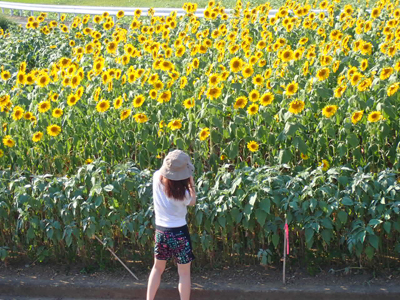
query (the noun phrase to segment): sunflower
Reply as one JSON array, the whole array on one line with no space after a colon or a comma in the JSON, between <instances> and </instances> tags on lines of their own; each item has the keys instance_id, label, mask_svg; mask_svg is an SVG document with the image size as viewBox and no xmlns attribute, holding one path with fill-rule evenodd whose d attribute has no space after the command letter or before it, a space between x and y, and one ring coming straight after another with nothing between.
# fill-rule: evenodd
<instances>
[{"instance_id":1,"label":"sunflower","mask_svg":"<svg viewBox=\"0 0 400 300\"><path fill-rule=\"evenodd\" d=\"M157 94L157 90L153 89L149 91L149 97L154 100L155 98L156 100Z\"/></svg>"},{"instance_id":2,"label":"sunflower","mask_svg":"<svg viewBox=\"0 0 400 300\"><path fill-rule=\"evenodd\" d=\"M360 92L365 91L372 85L372 80L369 78L367 78L363 80L357 87L357 88Z\"/></svg>"},{"instance_id":3,"label":"sunflower","mask_svg":"<svg viewBox=\"0 0 400 300\"><path fill-rule=\"evenodd\" d=\"M387 91L387 95L390 96L391 96L397 92L400 86L400 82L397 82L392 84L388 87Z\"/></svg>"},{"instance_id":4,"label":"sunflower","mask_svg":"<svg viewBox=\"0 0 400 300\"><path fill-rule=\"evenodd\" d=\"M61 130L61 127L57 125L49 125L47 128L47 132L49 135L54 137L60 134Z\"/></svg>"},{"instance_id":5,"label":"sunflower","mask_svg":"<svg viewBox=\"0 0 400 300\"><path fill-rule=\"evenodd\" d=\"M186 76L182 76L180 80L180 89L182 89L187 85L188 81Z\"/></svg>"},{"instance_id":6,"label":"sunflower","mask_svg":"<svg viewBox=\"0 0 400 300\"><path fill-rule=\"evenodd\" d=\"M193 59L192 64L193 68L197 69L198 68L200 63L199 62L198 58L194 58L196 59Z\"/></svg>"},{"instance_id":7,"label":"sunflower","mask_svg":"<svg viewBox=\"0 0 400 300\"><path fill-rule=\"evenodd\" d=\"M49 101L43 101L39 103L39 109L38 109L40 113L44 113L48 111L51 107L51 105Z\"/></svg>"},{"instance_id":8,"label":"sunflower","mask_svg":"<svg viewBox=\"0 0 400 300\"><path fill-rule=\"evenodd\" d=\"M334 73L336 73L340 65L340 61L335 61L333 64L332 68Z\"/></svg>"},{"instance_id":9,"label":"sunflower","mask_svg":"<svg viewBox=\"0 0 400 300\"><path fill-rule=\"evenodd\" d=\"M32 137L32 141L34 142L38 142L42 139L43 135L43 133L39 131L35 133L34 133Z\"/></svg>"},{"instance_id":10,"label":"sunflower","mask_svg":"<svg viewBox=\"0 0 400 300\"><path fill-rule=\"evenodd\" d=\"M130 116L131 112L131 110L130 109L126 109L122 111L120 115L120 119L123 120L124 120Z\"/></svg>"},{"instance_id":11,"label":"sunflower","mask_svg":"<svg viewBox=\"0 0 400 300\"><path fill-rule=\"evenodd\" d=\"M362 109L361 111L357 111L352 114L351 120L353 124L355 124L361 120L363 116L364 112Z\"/></svg>"},{"instance_id":12,"label":"sunflower","mask_svg":"<svg viewBox=\"0 0 400 300\"><path fill-rule=\"evenodd\" d=\"M11 148L15 146L15 142L10 135L6 135L2 140L2 141L4 145L5 146Z\"/></svg>"},{"instance_id":13,"label":"sunflower","mask_svg":"<svg viewBox=\"0 0 400 300\"><path fill-rule=\"evenodd\" d=\"M363 71L365 71L368 66L368 61L369 60L365 59L361 62L360 69Z\"/></svg>"},{"instance_id":14,"label":"sunflower","mask_svg":"<svg viewBox=\"0 0 400 300\"><path fill-rule=\"evenodd\" d=\"M19 71L17 75L16 85L17 84L25 85L24 84L26 83L27 79L26 77L28 76L24 73L25 72Z\"/></svg>"},{"instance_id":15,"label":"sunflower","mask_svg":"<svg viewBox=\"0 0 400 300\"><path fill-rule=\"evenodd\" d=\"M351 85L353 86L357 85L360 80L361 80L363 76L362 74L358 72L354 72L350 79Z\"/></svg>"},{"instance_id":16,"label":"sunflower","mask_svg":"<svg viewBox=\"0 0 400 300\"><path fill-rule=\"evenodd\" d=\"M242 70L242 74L244 78L248 78L248 77L252 76L252 75L254 72L254 70L251 65L249 65L245 67Z\"/></svg>"},{"instance_id":17,"label":"sunflower","mask_svg":"<svg viewBox=\"0 0 400 300\"><path fill-rule=\"evenodd\" d=\"M124 17L124 15L125 15L123 10L119 10L121 11L118 11L116 15L118 19Z\"/></svg>"},{"instance_id":18,"label":"sunflower","mask_svg":"<svg viewBox=\"0 0 400 300\"><path fill-rule=\"evenodd\" d=\"M144 123L148 121L148 117L143 113L137 113L139 114L135 114L133 117L135 118L136 122L140 123Z\"/></svg>"},{"instance_id":19,"label":"sunflower","mask_svg":"<svg viewBox=\"0 0 400 300\"><path fill-rule=\"evenodd\" d=\"M70 85L73 89L77 88L79 86L80 82L81 79L79 75L76 75L72 76L71 80Z\"/></svg>"},{"instance_id":20,"label":"sunflower","mask_svg":"<svg viewBox=\"0 0 400 300\"><path fill-rule=\"evenodd\" d=\"M368 116L368 121L371 122L376 122L382 119L383 116L382 116L381 112L377 111L375 111L371 112Z\"/></svg>"},{"instance_id":21,"label":"sunflower","mask_svg":"<svg viewBox=\"0 0 400 300\"><path fill-rule=\"evenodd\" d=\"M1 77L4 81L8 80L11 76L11 73L8 71L5 71L1 72Z\"/></svg>"},{"instance_id":22,"label":"sunflower","mask_svg":"<svg viewBox=\"0 0 400 300\"><path fill-rule=\"evenodd\" d=\"M178 119L173 119L175 120L170 121L167 126L169 128L172 130L176 130L181 128L182 126L182 120Z\"/></svg>"},{"instance_id":23,"label":"sunflower","mask_svg":"<svg viewBox=\"0 0 400 300\"><path fill-rule=\"evenodd\" d=\"M248 101L246 97L245 96L241 96L237 98L236 99L234 106L235 109L243 108L247 105L247 101Z\"/></svg>"},{"instance_id":24,"label":"sunflower","mask_svg":"<svg viewBox=\"0 0 400 300\"><path fill-rule=\"evenodd\" d=\"M218 84L221 80L221 76L217 74L213 74L209 76L208 82L211 87L213 87L217 85L218 85Z\"/></svg>"},{"instance_id":25,"label":"sunflower","mask_svg":"<svg viewBox=\"0 0 400 300\"><path fill-rule=\"evenodd\" d=\"M62 83L63 86L66 87L70 85L70 81L71 81L70 77L64 77Z\"/></svg>"},{"instance_id":26,"label":"sunflower","mask_svg":"<svg viewBox=\"0 0 400 300\"><path fill-rule=\"evenodd\" d=\"M322 162L319 162L319 166L322 166L322 170L325 171L327 171L329 169L330 165L328 161L324 159L323 158Z\"/></svg>"},{"instance_id":27,"label":"sunflower","mask_svg":"<svg viewBox=\"0 0 400 300\"><path fill-rule=\"evenodd\" d=\"M210 131L208 127L207 127L205 128L204 128L200 131L199 136L200 140L203 141L208 138L209 134L210 136Z\"/></svg>"},{"instance_id":28,"label":"sunflower","mask_svg":"<svg viewBox=\"0 0 400 300\"><path fill-rule=\"evenodd\" d=\"M24 109L22 107L18 106L17 106L13 108L12 118L15 120L19 120L23 117L24 113Z\"/></svg>"},{"instance_id":29,"label":"sunflower","mask_svg":"<svg viewBox=\"0 0 400 300\"><path fill-rule=\"evenodd\" d=\"M114 25L115 24L111 21L112 22L107 22L103 24L103 29L106 30L110 30Z\"/></svg>"},{"instance_id":30,"label":"sunflower","mask_svg":"<svg viewBox=\"0 0 400 300\"><path fill-rule=\"evenodd\" d=\"M337 87L334 91L334 95L336 98L340 98L343 94L345 91L347 87L346 85L341 85Z\"/></svg>"},{"instance_id":31,"label":"sunflower","mask_svg":"<svg viewBox=\"0 0 400 300\"><path fill-rule=\"evenodd\" d=\"M136 9L134 13L135 17L138 18L139 18L142 12L140 9Z\"/></svg>"},{"instance_id":32,"label":"sunflower","mask_svg":"<svg viewBox=\"0 0 400 300\"><path fill-rule=\"evenodd\" d=\"M328 68L323 68L317 71L317 75L316 75L318 79L318 81L323 81L329 77L329 73L330 73Z\"/></svg>"},{"instance_id":33,"label":"sunflower","mask_svg":"<svg viewBox=\"0 0 400 300\"><path fill-rule=\"evenodd\" d=\"M338 106L336 105L327 105L329 106L325 106L322 110L322 114L326 117L329 118L336 114L336 112L338 108Z\"/></svg>"},{"instance_id":34,"label":"sunflower","mask_svg":"<svg viewBox=\"0 0 400 300\"><path fill-rule=\"evenodd\" d=\"M68 106L73 106L78 102L79 98L74 94L70 94L67 99L67 102Z\"/></svg>"},{"instance_id":35,"label":"sunflower","mask_svg":"<svg viewBox=\"0 0 400 300\"><path fill-rule=\"evenodd\" d=\"M186 109L189 109L195 106L195 102L194 98L191 98L184 100L183 104Z\"/></svg>"},{"instance_id":36,"label":"sunflower","mask_svg":"<svg viewBox=\"0 0 400 300\"><path fill-rule=\"evenodd\" d=\"M110 107L110 104L108 100L101 100L101 102L100 100L96 106L96 110L101 113L103 113L107 111Z\"/></svg>"},{"instance_id":37,"label":"sunflower","mask_svg":"<svg viewBox=\"0 0 400 300\"><path fill-rule=\"evenodd\" d=\"M255 85L262 85L264 82L264 77L263 79L262 75L258 74L259 75L254 76L252 82Z\"/></svg>"},{"instance_id":38,"label":"sunflower","mask_svg":"<svg viewBox=\"0 0 400 300\"><path fill-rule=\"evenodd\" d=\"M32 118L33 114L32 113L28 111L28 112L25 113L23 117L25 120L30 120Z\"/></svg>"},{"instance_id":39,"label":"sunflower","mask_svg":"<svg viewBox=\"0 0 400 300\"><path fill-rule=\"evenodd\" d=\"M381 80L385 80L390 77L393 72L393 68L391 67L385 67L387 68L383 68L380 74L380 78Z\"/></svg>"},{"instance_id":40,"label":"sunflower","mask_svg":"<svg viewBox=\"0 0 400 300\"><path fill-rule=\"evenodd\" d=\"M36 80L38 86L39 85L40 87L44 87L48 85L50 82L50 78L47 73L42 73L41 76L40 74Z\"/></svg>"},{"instance_id":41,"label":"sunflower","mask_svg":"<svg viewBox=\"0 0 400 300\"><path fill-rule=\"evenodd\" d=\"M250 92L248 97L251 102L255 102L259 100L260 96L260 95L259 91L255 90L253 90Z\"/></svg>"},{"instance_id":42,"label":"sunflower","mask_svg":"<svg viewBox=\"0 0 400 300\"><path fill-rule=\"evenodd\" d=\"M169 102L171 98L171 91L167 90L169 91L165 91L161 93L157 99L158 102L160 103Z\"/></svg>"},{"instance_id":43,"label":"sunflower","mask_svg":"<svg viewBox=\"0 0 400 300\"><path fill-rule=\"evenodd\" d=\"M394 69L397 71L395 72L400 72L400 60L396 62L394 66Z\"/></svg>"},{"instance_id":44,"label":"sunflower","mask_svg":"<svg viewBox=\"0 0 400 300\"><path fill-rule=\"evenodd\" d=\"M118 43L114 41L108 43L106 48L107 52L107 53L111 54L115 54L118 48Z\"/></svg>"},{"instance_id":45,"label":"sunflower","mask_svg":"<svg viewBox=\"0 0 400 300\"><path fill-rule=\"evenodd\" d=\"M289 62L294 59L294 54L292 50L291 49L287 49L283 51L282 50L281 57L280 55L281 60L285 62Z\"/></svg>"},{"instance_id":46,"label":"sunflower","mask_svg":"<svg viewBox=\"0 0 400 300\"><path fill-rule=\"evenodd\" d=\"M1 148L0 151L0 158L4 156L4 152Z\"/></svg>"},{"instance_id":47,"label":"sunflower","mask_svg":"<svg viewBox=\"0 0 400 300\"><path fill-rule=\"evenodd\" d=\"M186 50L187 49L183 46L179 46L176 50L175 55L177 57L182 57Z\"/></svg>"},{"instance_id":48,"label":"sunflower","mask_svg":"<svg viewBox=\"0 0 400 300\"><path fill-rule=\"evenodd\" d=\"M26 62L22 62L19 67L19 71L23 72L27 71L26 70L27 63Z\"/></svg>"},{"instance_id":49,"label":"sunflower","mask_svg":"<svg viewBox=\"0 0 400 300\"><path fill-rule=\"evenodd\" d=\"M8 95L4 95L0 96L0 107L2 107L2 108L6 106L7 106L10 101L10 96Z\"/></svg>"},{"instance_id":50,"label":"sunflower","mask_svg":"<svg viewBox=\"0 0 400 300\"><path fill-rule=\"evenodd\" d=\"M52 112L52 116L55 118L60 118L63 114L63 110L60 108L55 108Z\"/></svg>"},{"instance_id":51,"label":"sunflower","mask_svg":"<svg viewBox=\"0 0 400 300\"><path fill-rule=\"evenodd\" d=\"M103 70L104 66L104 62L101 60L97 61L96 61L93 66L93 68L96 74L98 74Z\"/></svg>"},{"instance_id":52,"label":"sunflower","mask_svg":"<svg viewBox=\"0 0 400 300\"><path fill-rule=\"evenodd\" d=\"M213 87L208 89L206 94L208 99L212 100L217 99L221 94L221 90L222 92L221 88L217 87Z\"/></svg>"},{"instance_id":53,"label":"sunflower","mask_svg":"<svg viewBox=\"0 0 400 300\"><path fill-rule=\"evenodd\" d=\"M310 157L306 154L301 153L300 155L303 160L308 160L309 158Z\"/></svg>"},{"instance_id":54,"label":"sunflower","mask_svg":"<svg viewBox=\"0 0 400 300\"><path fill-rule=\"evenodd\" d=\"M308 42L308 38L306 37L302 37L299 41L298 43L301 45L303 45Z\"/></svg>"},{"instance_id":55,"label":"sunflower","mask_svg":"<svg viewBox=\"0 0 400 300\"><path fill-rule=\"evenodd\" d=\"M72 64L66 69L66 73L69 75L73 75L75 72L77 68L76 69L76 65Z\"/></svg>"},{"instance_id":56,"label":"sunflower","mask_svg":"<svg viewBox=\"0 0 400 300\"><path fill-rule=\"evenodd\" d=\"M253 115L257 114L259 107L257 104L254 103L252 104L248 107L247 112L249 115Z\"/></svg>"},{"instance_id":57,"label":"sunflower","mask_svg":"<svg viewBox=\"0 0 400 300\"><path fill-rule=\"evenodd\" d=\"M115 109L119 109L122 105L123 101L123 98L121 97L119 97L115 99L113 103L113 105Z\"/></svg>"},{"instance_id":58,"label":"sunflower","mask_svg":"<svg viewBox=\"0 0 400 300\"><path fill-rule=\"evenodd\" d=\"M272 93L268 92L268 93L263 94L260 99L260 104L263 106L267 106L271 104L274 99L274 95Z\"/></svg>"},{"instance_id":59,"label":"sunflower","mask_svg":"<svg viewBox=\"0 0 400 300\"><path fill-rule=\"evenodd\" d=\"M255 152L259 149L259 147L258 143L254 141L251 141L247 143L247 148L250 150L248 151Z\"/></svg>"},{"instance_id":60,"label":"sunflower","mask_svg":"<svg viewBox=\"0 0 400 300\"><path fill-rule=\"evenodd\" d=\"M173 64L170 62L166 60L164 60L160 65L161 70L165 71L169 71L173 68Z\"/></svg>"},{"instance_id":61,"label":"sunflower","mask_svg":"<svg viewBox=\"0 0 400 300\"><path fill-rule=\"evenodd\" d=\"M143 104L145 100L144 96L143 95L139 95L135 97L133 101L133 106L136 108L141 107Z\"/></svg>"},{"instance_id":62,"label":"sunflower","mask_svg":"<svg viewBox=\"0 0 400 300\"><path fill-rule=\"evenodd\" d=\"M110 82L112 82L112 78L108 72L106 71L104 71L101 76L102 80L102 83L105 85L109 83Z\"/></svg>"},{"instance_id":63,"label":"sunflower","mask_svg":"<svg viewBox=\"0 0 400 300\"><path fill-rule=\"evenodd\" d=\"M373 10L372 8L371 14L371 18L375 19L376 18L380 15L381 11L380 8L374 8Z\"/></svg>"},{"instance_id":64,"label":"sunflower","mask_svg":"<svg viewBox=\"0 0 400 300\"><path fill-rule=\"evenodd\" d=\"M53 93L55 94L52 94L50 98L51 98L51 101L56 102L58 100L59 96L57 93Z\"/></svg>"},{"instance_id":65,"label":"sunflower","mask_svg":"<svg viewBox=\"0 0 400 300\"><path fill-rule=\"evenodd\" d=\"M295 94L297 92L298 88L298 83L294 81L292 82L291 83L287 85L286 90L286 95L291 96Z\"/></svg>"},{"instance_id":66,"label":"sunflower","mask_svg":"<svg viewBox=\"0 0 400 300\"><path fill-rule=\"evenodd\" d=\"M164 85L162 81L158 80L153 84L154 89L158 91L159 90L163 89Z\"/></svg>"},{"instance_id":67,"label":"sunflower","mask_svg":"<svg viewBox=\"0 0 400 300\"><path fill-rule=\"evenodd\" d=\"M230 62L230 68L231 72L237 73L238 72L242 70L244 64L243 60L237 57L234 57Z\"/></svg>"},{"instance_id":68,"label":"sunflower","mask_svg":"<svg viewBox=\"0 0 400 300\"><path fill-rule=\"evenodd\" d=\"M298 99L294 100L289 104L289 112L294 114L298 114L302 112L304 110L305 104L302 100L296 100Z\"/></svg>"}]
</instances>

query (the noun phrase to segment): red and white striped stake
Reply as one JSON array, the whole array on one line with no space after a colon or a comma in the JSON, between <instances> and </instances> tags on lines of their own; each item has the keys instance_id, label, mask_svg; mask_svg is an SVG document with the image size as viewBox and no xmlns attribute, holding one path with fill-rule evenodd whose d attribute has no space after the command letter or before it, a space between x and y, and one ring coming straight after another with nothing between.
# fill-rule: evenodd
<instances>
[{"instance_id":1,"label":"red and white striped stake","mask_svg":"<svg viewBox=\"0 0 400 300\"><path fill-rule=\"evenodd\" d=\"M283 254L284 258L283 263L283 284L286 284L285 276L286 270L286 257L289 253L289 230L287 222L287 220L285 217L285 224L284 229L285 233L284 234L284 245Z\"/></svg>"}]
</instances>

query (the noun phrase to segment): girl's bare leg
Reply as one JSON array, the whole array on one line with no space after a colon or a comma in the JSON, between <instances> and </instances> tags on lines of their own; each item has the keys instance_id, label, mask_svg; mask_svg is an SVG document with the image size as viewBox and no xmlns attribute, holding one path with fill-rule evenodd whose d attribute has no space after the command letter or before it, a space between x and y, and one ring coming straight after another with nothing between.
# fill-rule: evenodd
<instances>
[{"instance_id":1,"label":"girl's bare leg","mask_svg":"<svg viewBox=\"0 0 400 300\"><path fill-rule=\"evenodd\" d=\"M161 276L163 273L165 269L166 264L167 260L159 260L155 258L154 264L151 272L149 277L147 291L147 295L146 299L149 300L153 300L156 294L160 284L161 280Z\"/></svg>"},{"instance_id":2,"label":"girl's bare leg","mask_svg":"<svg viewBox=\"0 0 400 300\"><path fill-rule=\"evenodd\" d=\"M191 285L191 275L190 271L191 263L192 262L185 264L178 264L179 283L178 288L180 295L180 300L188 300L190 299Z\"/></svg>"}]
</instances>

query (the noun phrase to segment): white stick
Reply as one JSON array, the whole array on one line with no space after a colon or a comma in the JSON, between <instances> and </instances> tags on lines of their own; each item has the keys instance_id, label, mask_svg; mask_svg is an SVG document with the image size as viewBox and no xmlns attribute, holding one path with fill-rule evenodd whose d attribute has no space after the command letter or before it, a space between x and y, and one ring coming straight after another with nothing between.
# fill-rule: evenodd
<instances>
[{"instance_id":1,"label":"white stick","mask_svg":"<svg viewBox=\"0 0 400 300\"><path fill-rule=\"evenodd\" d=\"M137 276L128 268L114 252L108 247L107 246L107 250L114 255L117 259L129 272L136 280L139 280ZM106 245L95 235L95 238L104 246Z\"/></svg>"}]
</instances>

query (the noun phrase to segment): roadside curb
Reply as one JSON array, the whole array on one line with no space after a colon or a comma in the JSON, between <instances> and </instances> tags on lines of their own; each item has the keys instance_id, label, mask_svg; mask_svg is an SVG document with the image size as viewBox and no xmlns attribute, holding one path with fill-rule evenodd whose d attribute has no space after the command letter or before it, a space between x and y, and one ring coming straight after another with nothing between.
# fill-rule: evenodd
<instances>
[{"instance_id":1,"label":"roadside curb","mask_svg":"<svg viewBox=\"0 0 400 300\"><path fill-rule=\"evenodd\" d=\"M276 300L280 299L291 300L307 299L308 300L340 300L346 299L357 300L376 300L377 296L382 300L400 299L400 287L385 287L373 286L369 287L357 286L305 286L301 288L286 286L272 286L252 288L223 287L205 288L194 283L191 296L192 299L222 300L229 299L257 299ZM92 282L83 283L73 283L62 280L43 280L28 278L0 278L0 296L47 297L90 299L145 299L146 295L146 282L137 283L133 282L128 284L122 283L120 285L104 283L100 284ZM179 297L176 285L168 284L162 284L158 293L158 299L178 299Z\"/></svg>"}]
</instances>

